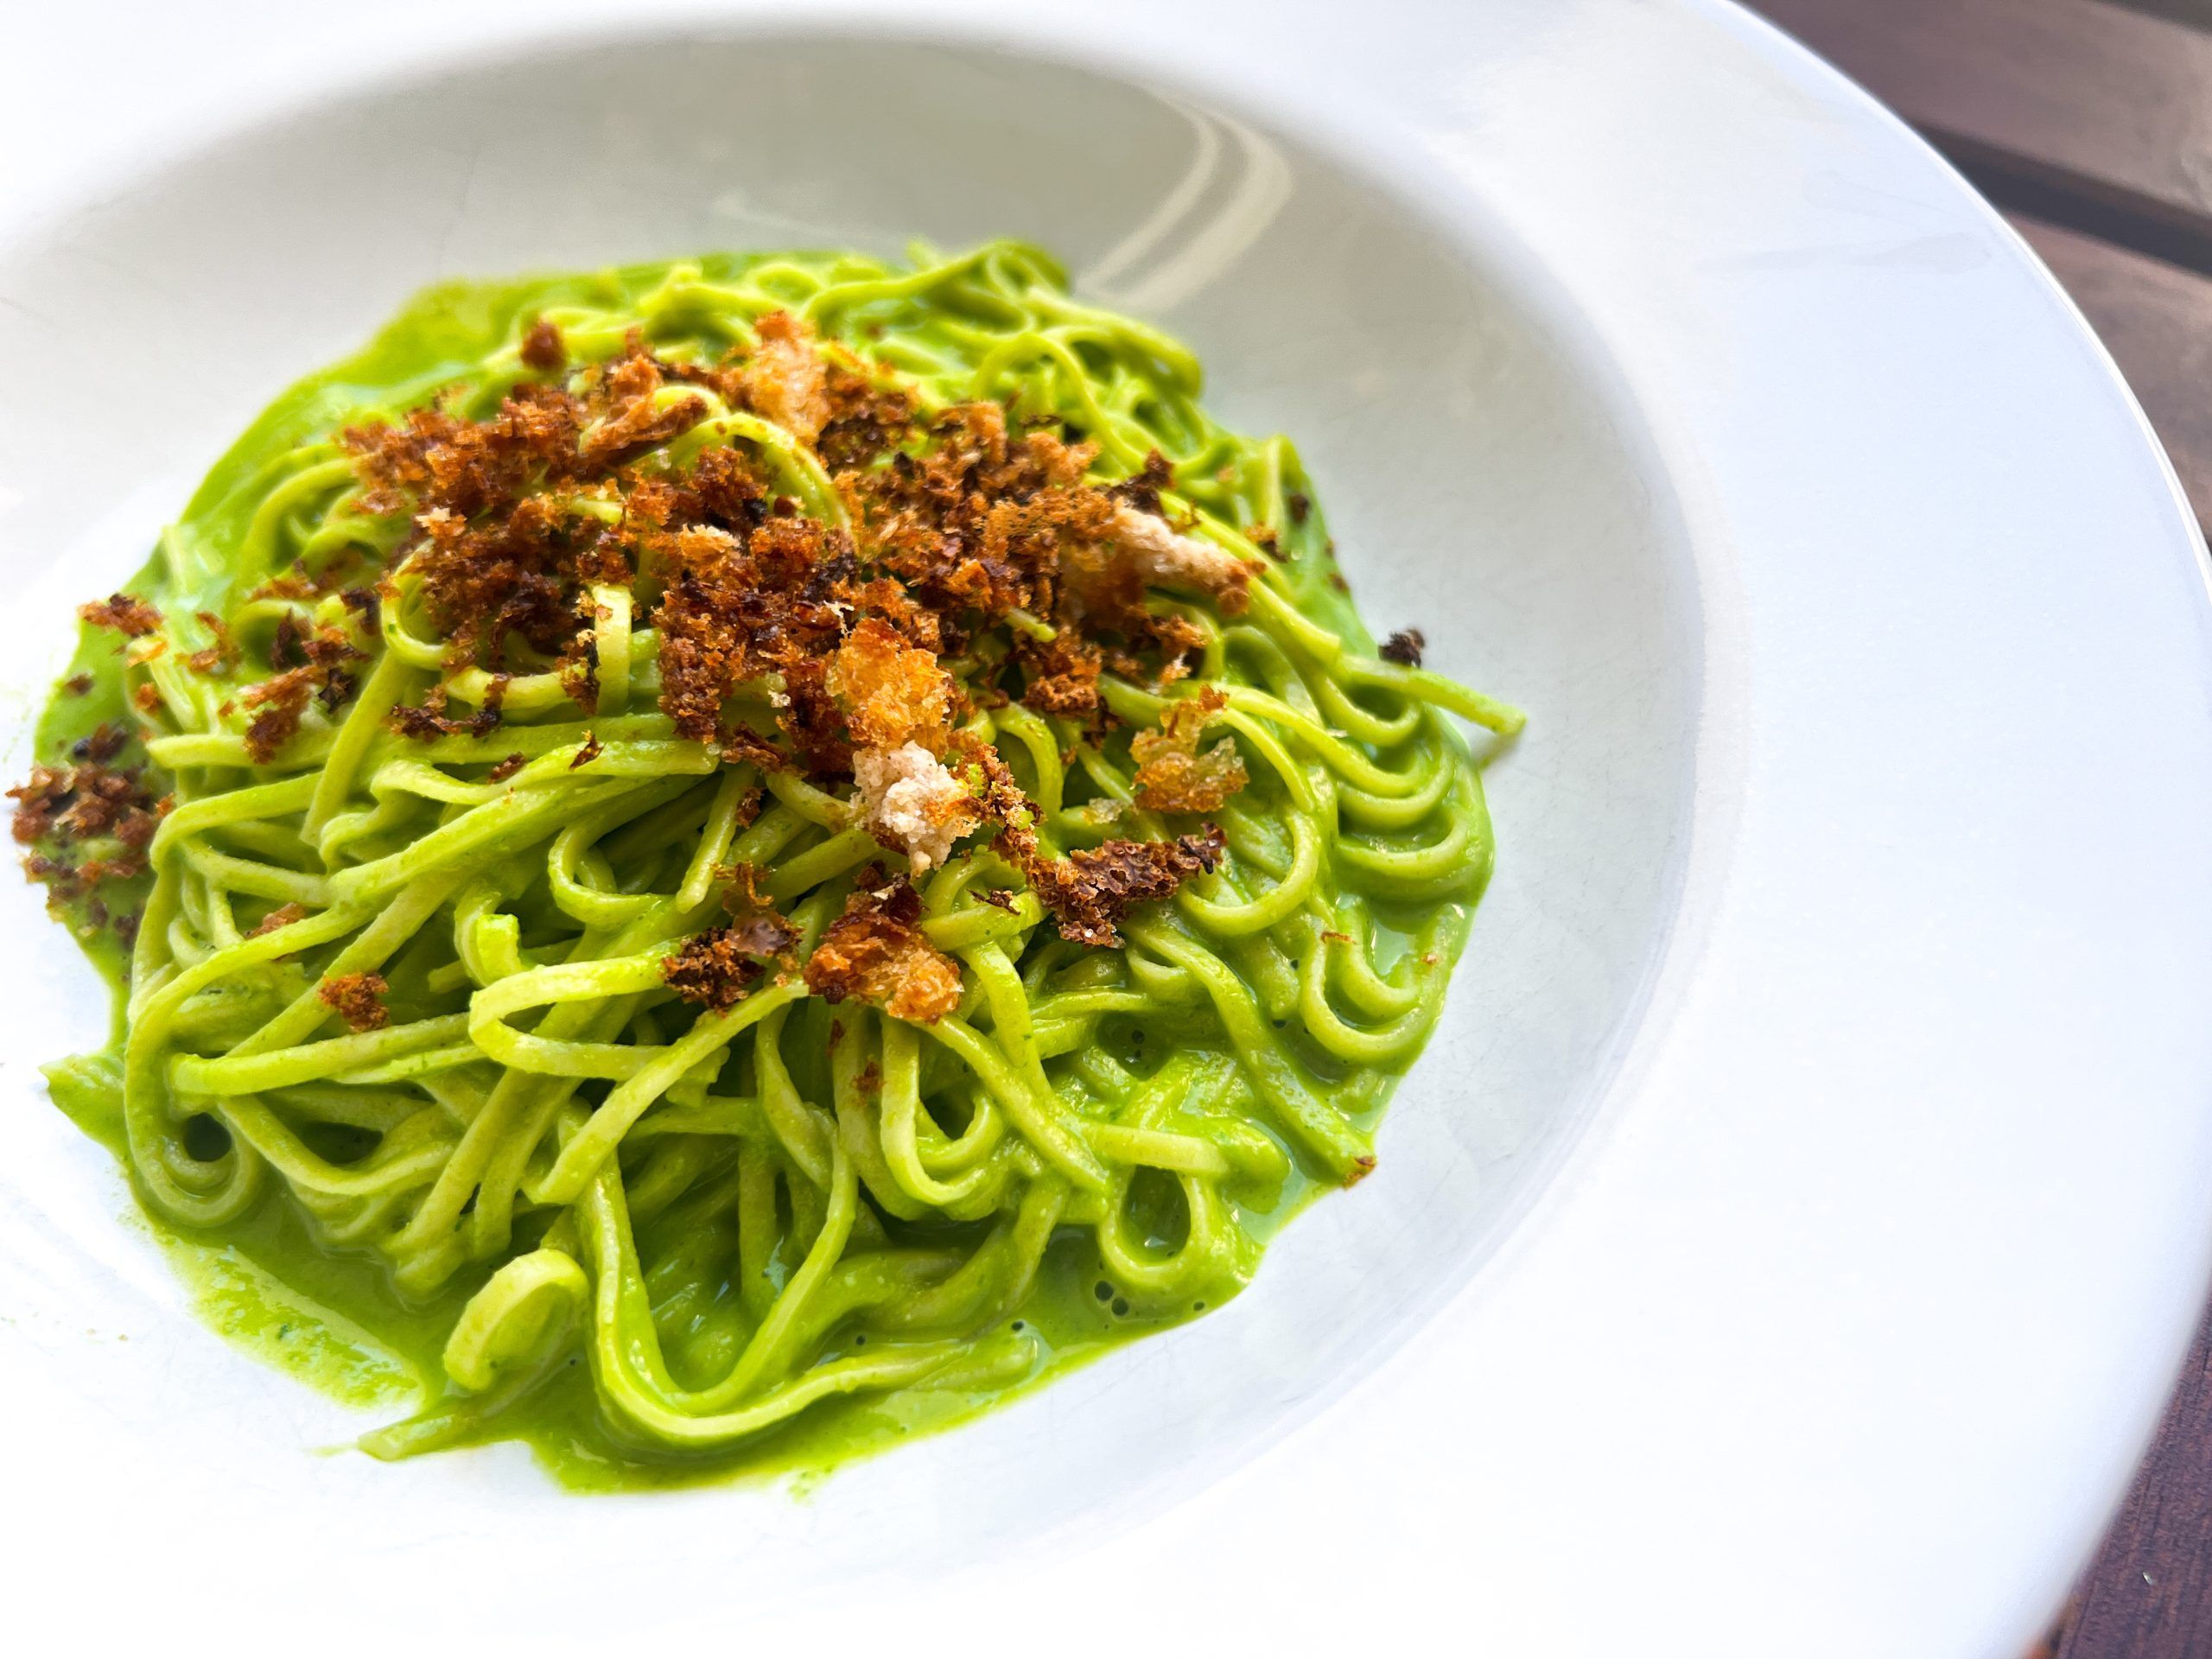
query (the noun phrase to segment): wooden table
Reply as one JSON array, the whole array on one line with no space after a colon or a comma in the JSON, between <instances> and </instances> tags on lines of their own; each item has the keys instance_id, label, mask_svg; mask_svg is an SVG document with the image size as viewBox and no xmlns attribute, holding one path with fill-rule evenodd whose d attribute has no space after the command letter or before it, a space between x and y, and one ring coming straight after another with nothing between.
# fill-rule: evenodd
<instances>
[{"instance_id":1,"label":"wooden table","mask_svg":"<svg viewBox=\"0 0 2212 1659\"><path fill-rule=\"evenodd\" d=\"M2201 521L2212 529L2212 0L1745 0L1883 99L1950 159L1999 207L2066 287L2113 353L2162 438ZM2212 1655L2212 1315L2208 1315L2155 1444L2107 1537L2037 1654L2041 1659L2192 1659Z\"/></svg>"}]
</instances>

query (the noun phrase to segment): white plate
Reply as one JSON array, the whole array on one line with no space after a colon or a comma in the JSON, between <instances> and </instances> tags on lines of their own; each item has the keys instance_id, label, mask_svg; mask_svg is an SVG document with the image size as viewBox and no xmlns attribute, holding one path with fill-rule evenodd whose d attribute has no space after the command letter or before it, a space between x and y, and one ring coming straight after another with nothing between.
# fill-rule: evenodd
<instances>
[{"instance_id":1,"label":"white plate","mask_svg":"<svg viewBox=\"0 0 2212 1659\"><path fill-rule=\"evenodd\" d=\"M24 890L1 901L0 1419L0 1630L67 1636L93 1611L117 1638L287 1631L340 1648L494 1636L558 1652L681 1624L733 1643L836 1635L950 1653L981 1640L1305 1646L1439 1632L1498 1654L2009 1655L2025 1643L2088 1549L2145 1437L2203 1292L2212 1168L2212 698L2202 545L2133 403L2071 308L2001 223L1891 117L1760 24L1694 0L1322 3L741 5L649 27L635 5L391 3L377 8L48 8L13 41L0 213L0 659L16 722L61 653L67 603L124 574L207 461L286 378L335 354L432 276L752 245L1035 236L1064 251L1090 292L1185 332L1210 365L1224 416L1300 439L1371 620L1427 627L1441 665L1533 709L1528 738L1492 774L1502 858L1445 1024L1389 1122L1378 1176L1294 1227L1244 1299L967 1427L836 1474L804 1499L753 1489L590 1500L556 1491L513 1447L387 1466L318 1454L361 1422L198 1326L109 1166L45 1104L32 1063L100 1036L97 991Z\"/></svg>"}]
</instances>

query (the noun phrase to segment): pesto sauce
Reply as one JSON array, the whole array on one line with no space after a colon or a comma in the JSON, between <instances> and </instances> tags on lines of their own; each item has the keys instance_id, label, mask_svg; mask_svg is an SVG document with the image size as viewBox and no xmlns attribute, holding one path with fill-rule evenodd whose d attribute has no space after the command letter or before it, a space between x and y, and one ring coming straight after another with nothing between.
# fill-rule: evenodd
<instances>
[{"instance_id":1,"label":"pesto sauce","mask_svg":"<svg viewBox=\"0 0 2212 1659\"><path fill-rule=\"evenodd\" d=\"M1187 1320L1205 1305L1149 1315L1132 1311L1102 1279L1091 1246L1065 1235L1049 1249L1020 1321L1038 1336L1043 1357L1028 1376L1007 1389L912 1389L826 1400L785 1426L721 1453L681 1456L623 1440L607 1424L582 1354L478 1431L474 1440L523 1440L562 1486L582 1492L632 1491L744 1478L812 1477L843 1463L961 1421L1130 1340ZM145 1216L207 1325L251 1354L342 1402L396 1420L427 1405L447 1389L440 1355L451 1326L490 1268L467 1269L426 1300L404 1297L383 1265L365 1254L331 1249L316 1240L295 1198L274 1183L246 1215L213 1235ZM395 412L471 372L514 333L517 319L563 302L608 304L640 293L668 269L658 264L585 276L439 285L413 301L363 350L283 393L215 466L130 589L165 611L228 613L245 591L273 573L240 556L265 469L299 444L373 414ZM115 1029L108 1049L47 1068L54 1102L129 1169L121 1123L123 1007L129 954L120 936L79 900L53 906L115 996ZM54 763L103 721L127 719L115 636L86 626L68 673L92 681L81 695L58 687L38 724L35 759ZM1370 639L1324 555L1295 574L1308 612L1357 642ZM1244 1230L1262 1244L1324 1186L1293 1161L1291 1175L1266 1208L1238 1211ZM116 912L143 899L150 877L103 890ZM1394 1077L1373 1090L1356 1119L1363 1128L1380 1117ZM720 255L698 262L711 283L743 262Z\"/></svg>"},{"instance_id":2,"label":"pesto sauce","mask_svg":"<svg viewBox=\"0 0 2212 1659\"><path fill-rule=\"evenodd\" d=\"M789 1424L724 1452L683 1457L617 1438L605 1418L581 1353L461 1445L521 1440L560 1485L577 1493L635 1491L791 1475L809 1484L839 1465L968 1419L1128 1342L1205 1313L1200 1304L1172 1319L1121 1313L1084 1241L1067 1236L1048 1250L1020 1321L1039 1337L1045 1357L1023 1382L997 1391L904 1389L887 1395L844 1396L818 1403ZM366 1255L328 1249L311 1234L295 1198L272 1186L246 1215L216 1234L181 1227L141 1207L141 1217L190 1293L195 1313L215 1332L253 1357L349 1406L378 1411L383 1421L409 1415L446 1389L440 1355L452 1325L489 1271L463 1272L428 1300L403 1298L385 1267ZM120 1034L108 1050L47 1068L55 1104L128 1168L122 1128ZM1245 1215L1247 1230L1264 1239L1320 1189L1295 1170L1281 1203L1263 1215ZM119 1026L122 980L119 964L101 964L117 996Z\"/></svg>"},{"instance_id":3,"label":"pesto sauce","mask_svg":"<svg viewBox=\"0 0 2212 1659\"><path fill-rule=\"evenodd\" d=\"M1069 1236L1049 1249L1021 1320L1039 1337L1045 1357L1027 1380L1002 1390L908 1389L823 1401L784 1427L721 1454L677 1456L617 1438L604 1416L582 1354L461 1444L521 1440L562 1487L581 1493L625 1492L792 1476L803 1488L839 1465L969 1419L1130 1341L1205 1313L1196 1305L1173 1319L1119 1312L1086 1242ZM246 1215L215 1234L180 1227L141 1205L141 1219L163 1249L204 1323L244 1351L344 1403L393 1420L412 1414L446 1389L441 1354L449 1330L489 1269L464 1271L428 1300L403 1298L385 1266L365 1254L328 1249L315 1238L290 1193L273 1184ZM112 927L94 925L80 902L54 907L113 996L114 1031L108 1048L46 1068L54 1103L129 1171L122 1120L122 1039L128 954ZM57 689L38 727L36 753L59 757L102 721L124 716L113 637L86 628L69 673L92 673L95 686L81 696ZM1244 1228L1262 1243L1323 1187L1295 1165L1279 1201L1266 1211L1241 1212ZM130 587L159 603L171 594L156 560Z\"/></svg>"}]
</instances>

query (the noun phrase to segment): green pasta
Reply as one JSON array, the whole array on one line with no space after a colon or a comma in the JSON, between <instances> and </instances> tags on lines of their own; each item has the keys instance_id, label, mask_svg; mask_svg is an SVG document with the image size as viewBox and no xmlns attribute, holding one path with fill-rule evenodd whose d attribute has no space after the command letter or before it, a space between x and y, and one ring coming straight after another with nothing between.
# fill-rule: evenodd
<instances>
[{"instance_id":1,"label":"green pasta","mask_svg":"<svg viewBox=\"0 0 2212 1659\"><path fill-rule=\"evenodd\" d=\"M616 1465L760 1465L797 1423L846 1414L848 1450L960 1413L1237 1294L1274 1228L1312 1193L1363 1176L1384 1100L1432 1029L1492 861L1479 767L1454 720L1510 736L1521 715L1420 666L1418 634L1378 652L1351 605L1297 452L1225 431L1198 407L1199 365L1175 340L1076 300L1045 254L1003 241L964 254L735 256L429 291L363 352L282 397L215 468L129 594L92 607L73 672L49 708L16 828L87 950L128 980L115 1051L52 1067L55 1093L91 1121L112 1108L136 1189L155 1216L194 1235L241 1241L310 1298L343 1276L361 1324L436 1327L439 1372L420 1411L362 1441L379 1458L539 1432L557 1400L569 1440ZM975 445L973 506L916 480L961 442ZM788 588L715 589L781 558Z\"/></svg>"}]
</instances>

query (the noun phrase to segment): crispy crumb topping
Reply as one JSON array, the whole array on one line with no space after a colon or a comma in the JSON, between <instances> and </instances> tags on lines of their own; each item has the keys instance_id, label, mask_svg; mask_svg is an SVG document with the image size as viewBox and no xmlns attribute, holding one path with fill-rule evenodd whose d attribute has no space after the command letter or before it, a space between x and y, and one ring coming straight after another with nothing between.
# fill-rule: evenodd
<instances>
[{"instance_id":1,"label":"crispy crumb topping","mask_svg":"<svg viewBox=\"0 0 2212 1659\"><path fill-rule=\"evenodd\" d=\"M1109 947L1120 945L1119 924L1137 905L1171 897L1186 879L1217 868L1225 849L1220 828L1209 824L1204 832L1166 841L1110 840L1096 849L1078 849L1060 859L1033 861L1024 870L1040 903L1052 914L1064 938L1089 945Z\"/></svg>"},{"instance_id":2,"label":"crispy crumb topping","mask_svg":"<svg viewBox=\"0 0 2212 1659\"><path fill-rule=\"evenodd\" d=\"M761 316L754 325L760 343L751 364L741 372L741 387L747 406L809 444L814 443L835 412L827 389L827 375L810 324L781 310Z\"/></svg>"},{"instance_id":3,"label":"crispy crumb topping","mask_svg":"<svg viewBox=\"0 0 2212 1659\"><path fill-rule=\"evenodd\" d=\"M422 705L397 705L388 712L385 721L387 727L398 734L422 742L448 735L486 736L501 724L505 681L496 677L490 684L485 702L474 714L449 717L445 711L450 705L450 695L443 683L432 686Z\"/></svg>"},{"instance_id":4,"label":"crispy crumb topping","mask_svg":"<svg viewBox=\"0 0 2212 1659\"><path fill-rule=\"evenodd\" d=\"M779 912L761 885L760 873L748 863L719 867L715 874L721 887L721 901L733 921L692 937L663 963L664 978L681 996L719 1010L735 1006L772 967L780 979L793 970L792 951L801 938L798 929Z\"/></svg>"},{"instance_id":5,"label":"crispy crumb topping","mask_svg":"<svg viewBox=\"0 0 2212 1659\"><path fill-rule=\"evenodd\" d=\"M1185 880L1217 868L1226 846L1217 825L1169 841L1109 840L1101 846L1056 858L1044 853L1035 832L1036 810L994 747L974 741L955 741L956 753L982 779L976 803L985 817L1001 826L995 849L1020 868L1041 906L1052 915L1063 937L1076 943L1109 947L1120 944L1118 925L1138 904L1170 897Z\"/></svg>"},{"instance_id":6,"label":"crispy crumb topping","mask_svg":"<svg viewBox=\"0 0 2212 1659\"><path fill-rule=\"evenodd\" d=\"M78 609L80 619L91 626L115 630L132 639L148 635L160 628L163 620L159 612L145 601L130 594L116 593L105 600L86 603Z\"/></svg>"},{"instance_id":7,"label":"crispy crumb topping","mask_svg":"<svg viewBox=\"0 0 2212 1659\"><path fill-rule=\"evenodd\" d=\"M954 690L933 652L906 644L890 625L878 617L864 617L842 640L831 660L826 682L845 720L851 741L857 747L886 750L912 743L931 750L942 747Z\"/></svg>"},{"instance_id":8,"label":"crispy crumb topping","mask_svg":"<svg viewBox=\"0 0 2212 1659\"><path fill-rule=\"evenodd\" d=\"M391 522L398 543L385 569L365 543L278 572L251 596L281 609L264 669L220 617L198 614L207 645L182 659L197 674L250 680L224 702L255 765L277 761L318 706L334 718L356 696L359 664L391 604L442 640L448 673L480 667L492 677L480 703L460 706L443 681L383 716L389 729L418 741L496 731L511 677L550 673L587 720L600 714L598 585L628 587L658 657L658 703L682 737L849 798L854 817L917 876L954 859L964 837L991 835L1068 939L1112 944L1128 911L1217 866L1224 842L1215 828L1156 842L1117 840L1055 857L1040 842L1038 811L995 749L963 723L1016 699L1033 711L1083 723L1081 742L1099 743L1115 723L1100 695L1107 673L1160 688L1188 675L1210 635L1160 597L1197 595L1236 615L1258 569L1167 513L1175 469L1156 449L1130 477L1097 479L1098 445L982 400L925 413L899 372L782 310L756 319L753 340L715 362L662 356L635 330L613 358L578 364L558 325L529 318L514 347L525 377L481 420L462 415L460 393L339 435L360 482L353 509ZM804 971L823 995L858 995L905 1017L934 1019L958 1001L958 971L917 931L912 890L902 877L879 880L831 928ZM1219 694L1172 701L1159 729L1133 736L1137 804L1186 816L1214 812L1249 781L1231 738L1201 751L1198 739ZM113 800L117 836L149 839L157 817L133 771L111 771L120 731L15 791L19 840L80 839ZM671 955L669 982L690 1000L727 1007L797 938L771 907L758 906ZM718 405L750 410L810 451L832 481L844 523L827 522L796 495L787 461L749 442L683 436ZM86 621L124 634L137 663L164 648L159 612L120 593L83 608ZM314 626L307 606L342 599L346 626ZM380 1008L380 982L346 990L354 1014ZM139 683L132 696L149 718L163 705L160 689ZM494 784L522 770L519 752L486 770ZM601 753L588 734L574 766ZM120 869L143 868L127 844Z\"/></svg>"},{"instance_id":9,"label":"crispy crumb topping","mask_svg":"<svg viewBox=\"0 0 2212 1659\"><path fill-rule=\"evenodd\" d=\"M340 628L324 627L310 636L280 629L271 658L280 664L291 659L298 663L245 690L240 700L244 707L258 710L247 727L244 740L250 759L257 764L270 764L297 732L310 702L318 702L332 714L353 698L359 682L348 664L365 657Z\"/></svg>"},{"instance_id":10,"label":"crispy crumb topping","mask_svg":"<svg viewBox=\"0 0 2212 1659\"><path fill-rule=\"evenodd\" d=\"M832 923L804 967L808 988L832 1003L852 998L879 1006L893 1017L915 1023L932 1023L956 1010L961 999L961 974L956 963L936 949L918 929L922 908L918 896L903 876L886 878L879 868L862 871L859 885L839 918Z\"/></svg>"},{"instance_id":11,"label":"crispy crumb topping","mask_svg":"<svg viewBox=\"0 0 2212 1659\"><path fill-rule=\"evenodd\" d=\"M534 323L523 340L518 354L526 367L541 373L556 373L566 366L568 354L559 327L547 320L540 318Z\"/></svg>"},{"instance_id":12,"label":"crispy crumb topping","mask_svg":"<svg viewBox=\"0 0 2212 1659\"><path fill-rule=\"evenodd\" d=\"M389 1022L389 1014L383 1000L389 989L385 978L373 973L352 973L324 980L316 988L317 997L336 1014L351 1030L358 1033L384 1028Z\"/></svg>"},{"instance_id":13,"label":"crispy crumb topping","mask_svg":"<svg viewBox=\"0 0 2212 1659\"><path fill-rule=\"evenodd\" d=\"M236 670L242 659L242 654L222 619L209 611L196 612L196 619L207 631L213 642L208 647L189 653L186 658L188 664L200 673L215 677L226 677Z\"/></svg>"},{"instance_id":14,"label":"crispy crumb topping","mask_svg":"<svg viewBox=\"0 0 2212 1659\"><path fill-rule=\"evenodd\" d=\"M303 919L307 912L302 906L296 902L287 902L272 910L256 925L245 934L246 938L259 938Z\"/></svg>"},{"instance_id":15,"label":"crispy crumb topping","mask_svg":"<svg viewBox=\"0 0 2212 1659\"><path fill-rule=\"evenodd\" d=\"M1170 702L1161 712L1159 731L1137 733L1132 739L1132 756L1140 763L1134 779L1135 804L1147 810L1173 813L1215 812L1249 781L1233 739L1225 736L1204 753L1198 748L1200 734L1211 715L1226 707L1227 698L1219 690L1209 686L1197 696Z\"/></svg>"},{"instance_id":16,"label":"crispy crumb topping","mask_svg":"<svg viewBox=\"0 0 2212 1659\"><path fill-rule=\"evenodd\" d=\"M663 973L666 983L683 998L721 1012L737 1004L765 975L772 963L785 962L799 935L787 921L772 912L702 931L688 938L677 951L664 960Z\"/></svg>"},{"instance_id":17,"label":"crispy crumb topping","mask_svg":"<svg viewBox=\"0 0 2212 1659\"><path fill-rule=\"evenodd\" d=\"M105 724L71 750L84 753L79 764L59 767L35 766L27 782L7 792L16 803L11 830L17 842L33 849L23 861L27 875L47 884L54 902L85 898L99 908L94 923L109 922L127 938L136 933L136 912L111 918L97 891L108 883L127 881L146 872L146 850L171 802L153 797L141 766L115 767L107 764L120 751L119 728Z\"/></svg>"},{"instance_id":18,"label":"crispy crumb topping","mask_svg":"<svg viewBox=\"0 0 2212 1659\"><path fill-rule=\"evenodd\" d=\"M1394 632L1379 649L1379 655L1384 659L1407 667L1421 667L1427 640L1421 630L1414 628Z\"/></svg>"},{"instance_id":19,"label":"crispy crumb topping","mask_svg":"<svg viewBox=\"0 0 2212 1659\"><path fill-rule=\"evenodd\" d=\"M954 842L981 823L981 813L975 798L944 764L918 742L908 741L893 749L869 748L855 753L855 779L868 827L886 847L907 855L912 874L918 875L949 861Z\"/></svg>"}]
</instances>

